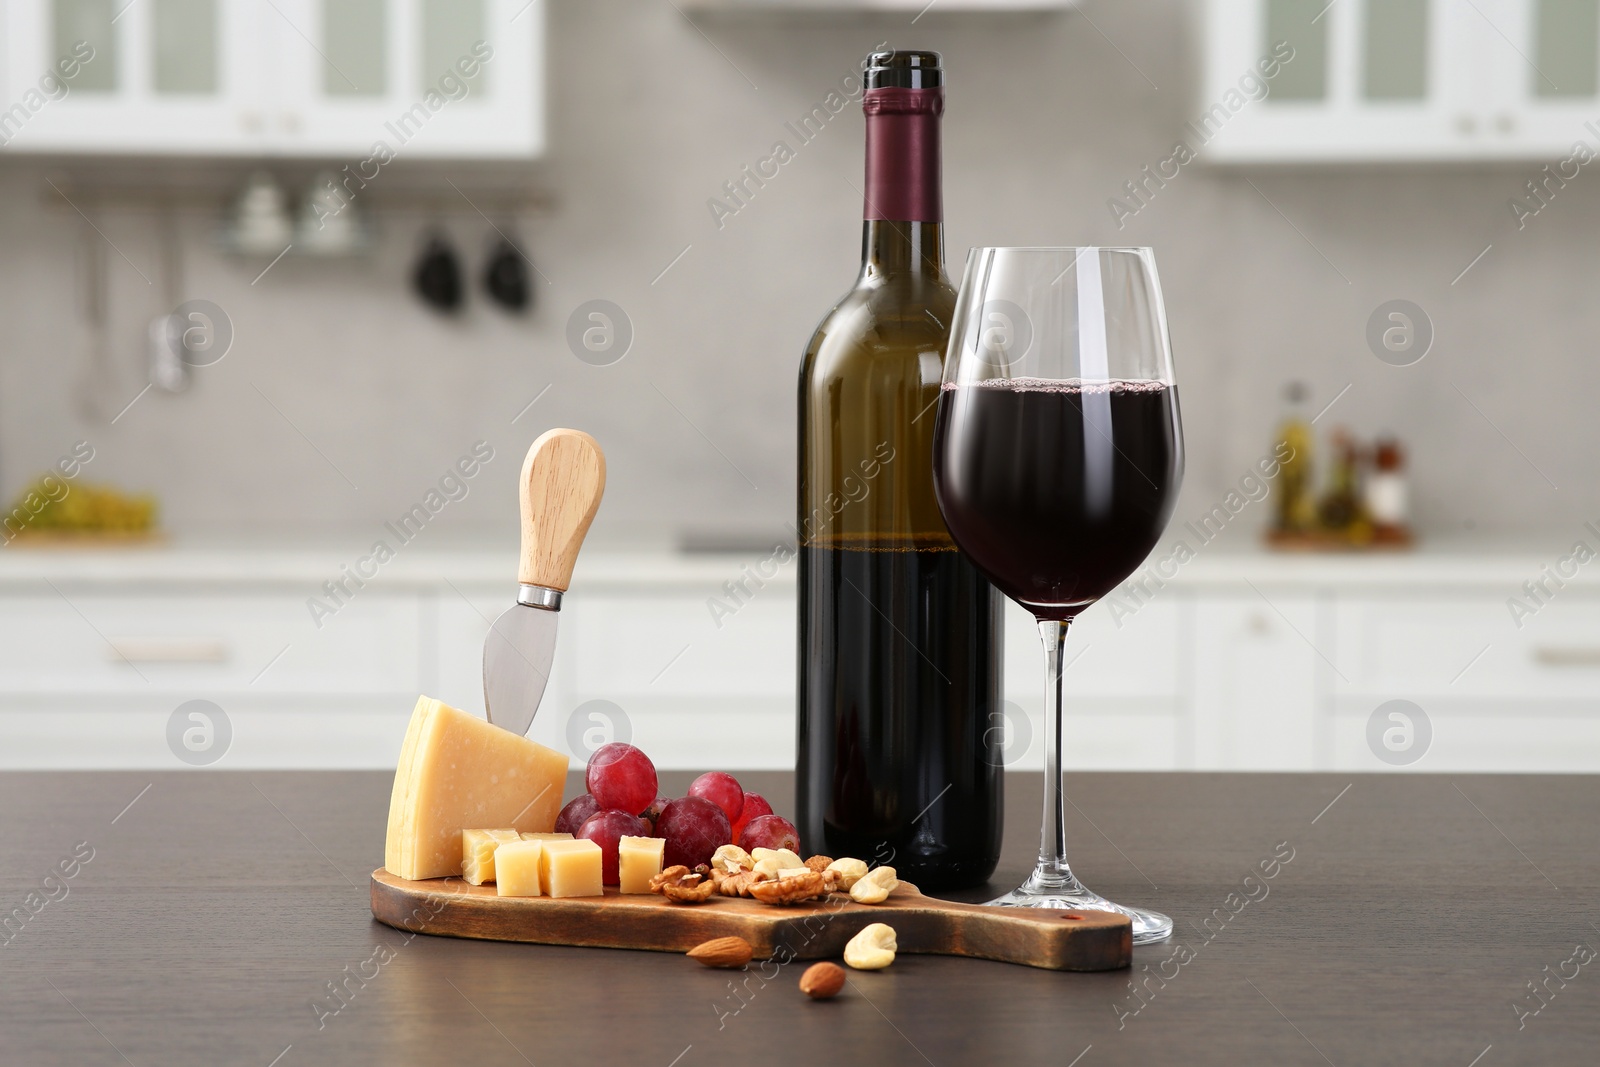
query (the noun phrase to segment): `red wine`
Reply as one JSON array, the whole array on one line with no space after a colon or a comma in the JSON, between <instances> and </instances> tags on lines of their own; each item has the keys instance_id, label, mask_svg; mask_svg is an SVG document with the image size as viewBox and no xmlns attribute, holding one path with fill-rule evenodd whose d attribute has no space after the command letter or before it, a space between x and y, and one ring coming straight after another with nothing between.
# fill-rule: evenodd
<instances>
[{"instance_id":1,"label":"red wine","mask_svg":"<svg viewBox=\"0 0 1600 1067\"><path fill-rule=\"evenodd\" d=\"M801 647L829 652L800 659L802 708L800 732L802 835L809 847L895 866L900 877L926 888L974 885L985 882L997 863L1002 817L1000 755L992 749L994 723L974 709L998 709L999 665L995 650L1002 604L978 570L954 548L856 548L809 546L801 547Z\"/></svg>"},{"instance_id":2,"label":"red wine","mask_svg":"<svg viewBox=\"0 0 1600 1067\"><path fill-rule=\"evenodd\" d=\"M1149 553L1165 528L1181 482L1183 463L1176 387L1153 381L1089 382L999 379L945 386L938 408L934 458L942 514L965 550L998 588L1041 618L1069 619L1123 581Z\"/></svg>"},{"instance_id":3,"label":"red wine","mask_svg":"<svg viewBox=\"0 0 1600 1067\"><path fill-rule=\"evenodd\" d=\"M807 850L895 865L901 876L927 889L965 887L985 882L998 859L1002 813L999 732L994 727L1001 705L1000 601L980 572L957 549L939 513L932 473L934 415L956 297L943 268L938 146L943 94L938 55L930 52L891 52L872 55L866 75L867 165L862 267L855 286L820 323L802 361L799 386L799 612L797 690L797 826Z\"/></svg>"}]
</instances>

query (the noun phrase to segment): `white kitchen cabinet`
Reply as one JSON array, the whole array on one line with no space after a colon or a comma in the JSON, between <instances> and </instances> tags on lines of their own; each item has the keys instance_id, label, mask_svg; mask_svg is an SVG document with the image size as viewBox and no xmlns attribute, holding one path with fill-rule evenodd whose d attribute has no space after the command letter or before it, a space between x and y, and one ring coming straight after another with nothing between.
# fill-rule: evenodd
<instances>
[{"instance_id":1,"label":"white kitchen cabinet","mask_svg":"<svg viewBox=\"0 0 1600 1067\"><path fill-rule=\"evenodd\" d=\"M573 670L567 715L589 700L608 700L622 709L634 742L652 753L662 752L669 765L739 766L757 768L792 768L795 749L795 602L792 583L770 584L756 592L736 613L715 618L706 605L709 598L725 599L719 581L709 580L625 594L617 591L575 599L563 653ZM721 581L739 579L740 568L730 562Z\"/></svg>"},{"instance_id":2,"label":"white kitchen cabinet","mask_svg":"<svg viewBox=\"0 0 1600 1067\"><path fill-rule=\"evenodd\" d=\"M1093 607L1072 626L1067 653L1064 762L1072 770L1161 769L1388 772L1600 771L1600 576L1581 572L1519 626L1506 605L1547 562L1538 554L1462 557L1426 552L1378 557L1201 556L1164 588ZM305 603L349 558L336 552L171 551L70 553L12 549L0 554L0 767L183 767L166 743L167 719L187 700L213 700L233 722L233 741L219 768L351 766L390 769L419 692L482 713L481 648L491 621L514 602L514 553L408 551L317 628ZM791 561L733 613L714 618L706 602L749 573L750 560L731 557L587 554L564 604L551 680L529 736L582 762L592 743L626 735L669 769L789 767L794 756L795 594ZM1043 709L1042 657L1033 620L1011 605L1006 615L1005 693L1029 737L1007 762L1016 771L1042 767ZM1401 768L1382 762L1369 747L1367 725L1373 711L1391 699L1412 701L1429 717L1433 737L1423 757Z\"/></svg>"},{"instance_id":3,"label":"white kitchen cabinet","mask_svg":"<svg viewBox=\"0 0 1600 1067\"><path fill-rule=\"evenodd\" d=\"M4 11L4 77L8 110L0 121L9 152L184 153L230 155L255 151L262 135L260 105L268 70L267 52L259 47L267 5L224 3L220 0L165 0L124 5L116 0L7 0Z\"/></svg>"},{"instance_id":4,"label":"white kitchen cabinet","mask_svg":"<svg viewBox=\"0 0 1600 1067\"><path fill-rule=\"evenodd\" d=\"M969 13L1006 13L1066 10L1078 6L1079 0L943 0L936 8L926 0L682 0L682 6L690 12L703 13L725 12L742 14L752 12L809 13L830 14L847 13L866 14L890 12L920 16L932 8L934 14Z\"/></svg>"},{"instance_id":5,"label":"white kitchen cabinet","mask_svg":"<svg viewBox=\"0 0 1600 1067\"><path fill-rule=\"evenodd\" d=\"M1568 157L1576 140L1586 141L1591 150L1600 150L1600 134L1591 128L1600 114L1600 8L1590 0L1479 0L1486 34L1484 46L1494 48L1499 61L1485 65L1477 135L1490 144L1500 140L1505 154L1550 157L1549 162Z\"/></svg>"},{"instance_id":6,"label":"white kitchen cabinet","mask_svg":"<svg viewBox=\"0 0 1600 1067\"><path fill-rule=\"evenodd\" d=\"M1600 766L1600 598L1575 590L1553 600L1517 626L1504 597L1476 590L1456 594L1400 597L1375 594L1341 597L1336 609L1339 676L1335 676L1330 726L1332 764L1352 770L1386 770L1366 745L1366 724L1373 711L1392 699L1410 701L1426 715L1432 728L1429 746L1412 765L1419 770L1538 770L1591 771Z\"/></svg>"},{"instance_id":7,"label":"white kitchen cabinet","mask_svg":"<svg viewBox=\"0 0 1600 1067\"><path fill-rule=\"evenodd\" d=\"M1196 123L1205 129L1198 154L1216 162L1399 161L1566 158L1579 137L1600 148L1600 136L1585 130L1600 103L1596 74L1600 35L1594 3L1579 0L1212 0L1207 8L1204 89ZM1295 52L1269 84L1265 99L1247 99L1240 82L1284 40Z\"/></svg>"},{"instance_id":8,"label":"white kitchen cabinet","mask_svg":"<svg viewBox=\"0 0 1600 1067\"><path fill-rule=\"evenodd\" d=\"M4 81L11 108L0 120L0 134L11 152L343 158L368 181L393 158L531 158L543 151L543 0L278 0L246 3L220 0L4 0ZM80 41L93 51L61 89L37 92L63 57L84 53Z\"/></svg>"},{"instance_id":9,"label":"white kitchen cabinet","mask_svg":"<svg viewBox=\"0 0 1600 1067\"><path fill-rule=\"evenodd\" d=\"M209 594L96 593L74 590L7 597L0 618L0 691L15 697L57 693L110 694L145 691L164 694L282 694L335 696L375 692L406 692L417 688L432 651L424 646L418 598L377 593L356 598L317 628L300 596L267 593Z\"/></svg>"},{"instance_id":10,"label":"white kitchen cabinet","mask_svg":"<svg viewBox=\"0 0 1600 1067\"><path fill-rule=\"evenodd\" d=\"M365 591L317 628L306 606L304 592L208 589L173 591L61 582L55 589L9 593L0 606L0 767L181 767L167 747L167 718L184 702L203 699L219 706L231 721L232 739L219 767L393 765L410 708L436 671L429 605L415 594Z\"/></svg>"},{"instance_id":11,"label":"white kitchen cabinet","mask_svg":"<svg viewBox=\"0 0 1600 1067\"><path fill-rule=\"evenodd\" d=\"M397 157L534 157L543 147L543 3L514 0L274 0L283 13L272 25L279 68L268 96L269 115L276 108L276 124L268 123L270 147L282 155L333 155L359 152L363 160L372 158L375 142L382 141Z\"/></svg>"},{"instance_id":12,"label":"white kitchen cabinet","mask_svg":"<svg viewBox=\"0 0 1600 1067\"><path fill-rule=\"evenodd\" d=\"M1316 596L1301 593L1283 594L1275 590L1266 596L1256 592L1208 595L1197 600L1194 617L1192 698L1194 705L1195 766L1231 770L1311 769L1318 766L1316 737L1319 711L1319 677L1328 643Z\"/></svg>"}]
</instances>

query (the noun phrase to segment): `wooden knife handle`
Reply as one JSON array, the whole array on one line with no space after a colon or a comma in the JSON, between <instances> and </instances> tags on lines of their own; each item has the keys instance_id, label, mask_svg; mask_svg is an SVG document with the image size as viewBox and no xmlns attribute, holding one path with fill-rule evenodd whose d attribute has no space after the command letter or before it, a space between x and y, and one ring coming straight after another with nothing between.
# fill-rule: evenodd
<instances>
[{"instance_id":1,"label":"wooden knife handle","mask_svg":"<svg viewBox=\"0 0 1600 1067\"><path fill-rule=\"evenodd\" d=\"M603 452L593 436L578 430L557 428L547 431L531 445L522 467L520 488L521 534L520 582L565 591L568 587L579 550L601 502L607 476Z\"/></svg>"}]
</instances>

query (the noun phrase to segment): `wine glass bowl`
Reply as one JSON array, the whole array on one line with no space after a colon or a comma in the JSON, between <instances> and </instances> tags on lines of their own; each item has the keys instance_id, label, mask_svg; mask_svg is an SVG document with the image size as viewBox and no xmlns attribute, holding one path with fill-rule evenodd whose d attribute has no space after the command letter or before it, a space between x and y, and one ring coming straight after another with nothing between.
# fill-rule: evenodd
<instances>
[{"instance_id":1,"label":"wine glass bowl","mask_svg":"<svg viewBox=\"0 0 1600 1067\"><path fill-rule=\"evenodd\" d=\"M934 438L934 483L939 507L952 538L992 584L1032 613L1039 623L1047 660L1045 809L1039 863L1022 887L991 902L998 905L1116 910L1131 915L1135 944L1170 935L1172 921L1160 913L1115 905L1082 886L1065 861L1061 782L1061 653L1070 621L1129 576L1157 543L1168 522L1181 484L1184 460L1180 417L1165 315L1152 252L1143 248L978 248L971 251L956 306L938 405Z\"/></svg>"}]
</instances>

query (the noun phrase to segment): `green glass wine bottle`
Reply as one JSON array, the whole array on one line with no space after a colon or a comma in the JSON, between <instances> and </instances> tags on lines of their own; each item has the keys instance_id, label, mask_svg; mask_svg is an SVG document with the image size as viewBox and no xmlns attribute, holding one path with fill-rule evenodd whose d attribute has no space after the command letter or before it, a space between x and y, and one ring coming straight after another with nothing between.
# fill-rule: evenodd
<instances>
[{"instance_id":1,"label":"green glass wine bottle","mask_svg":"<svg viewBox=\"0 0 1600 1067\"><path fill-rule=\"evenodd\" d=\"M797 824L807 849L894 865L901 877L931 890L985 883L998 859L1002 820L1001 599L953 544L932 490L932 439L955 292L943 264L939 126L944 104L943 70L937 52L888 50L869 56L862 99L866 122L866 177L862 264L856 284L822 320L804 354L799 383Z\"/></svg>"}]
</instances>

